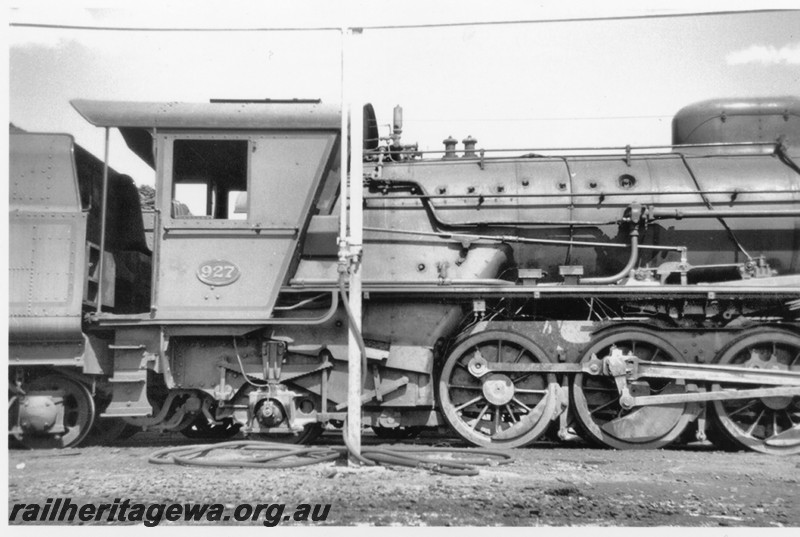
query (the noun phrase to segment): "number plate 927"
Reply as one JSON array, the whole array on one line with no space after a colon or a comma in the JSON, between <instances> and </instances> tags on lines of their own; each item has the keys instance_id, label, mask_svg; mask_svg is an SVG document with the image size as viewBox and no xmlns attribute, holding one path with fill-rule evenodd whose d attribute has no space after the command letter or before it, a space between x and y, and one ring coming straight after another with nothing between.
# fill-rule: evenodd
<instances>
[{"instance_id":1,"label":"number plate 927","mask_svg":"<svg viewBox=\"0 0 800 537\"><path fill-rule=\"evenodd\" d=\"M234 283L241 275L239 268L234 264L228 261L222 260L213 260L202 263L197 269L196 274L199 280L204 283L211 286L224 286Z\"/></svg>"}]
</instances>

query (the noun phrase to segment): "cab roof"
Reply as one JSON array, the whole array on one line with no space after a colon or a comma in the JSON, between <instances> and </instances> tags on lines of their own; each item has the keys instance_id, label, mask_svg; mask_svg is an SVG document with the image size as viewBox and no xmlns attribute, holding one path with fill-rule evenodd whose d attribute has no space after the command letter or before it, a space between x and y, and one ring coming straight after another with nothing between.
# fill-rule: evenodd
<instances>
[{"instance_id":1,"label":"cab roof","mask_svg":"<svg viewBox=\"0 0 800 537\"><path fill-rule=\"evenodd\" d=\"M268 102L222 102L200 103L110 101L76 99L70 103L89 123L99 127L202 129L329 130L340 128L340 107L316 102Z\"/></svg>"}]
</instances>

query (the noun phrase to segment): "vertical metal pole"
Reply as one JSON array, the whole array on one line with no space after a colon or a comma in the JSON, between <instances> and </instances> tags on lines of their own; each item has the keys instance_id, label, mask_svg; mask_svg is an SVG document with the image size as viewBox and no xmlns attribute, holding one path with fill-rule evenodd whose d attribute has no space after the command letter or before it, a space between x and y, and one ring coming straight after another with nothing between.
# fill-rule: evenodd
<instances>
[{"instance_id":1,"label":"vertical metal pole","mask_svg":"<svg viewBox=\"0 0 800 537\"><path fill-rule=\"evenodd\" d=\"M346 83L350 111L350 153L349 208L349 237L348 242L350 257L349 304L353 317L353 324L348 332L348 438L353 451L360 456L361 449L361 427L362 357L356 334L361 332L362 306L362 291L361 258L363 227L363 141L363 128L358 75L360 65L357 45L353 38L355 34L351 31L348 37L349 43L347 49L349 53Z\"/></svg>"},{"instance_id":2,"label":"vertical metal pole","mask_svg":"<svg viewBox=\"0 0 800 537\"><path fill-rule=\"evenodd\" d=\"M341 32L341 129L340 154L340 228L339 232L340 254L346 246L345 242L347 237L347 208L348 186L348 155L349 151L348 144L348 107L347 78L346 71L347 67L346 60L349 29L342 27Z\"/></svg>"},{"instance_id":3,"label":"vertical metal pole","mask_svg":"<svg viewBox=\"0 0 800 537\"><path fill-rule=\"evenodd\" d=\"M100 237L100 251L98 265L98 287L97 306L96 310L98 313L102 311L103 293L104 258L106 237L106 220L107 210L109 157L109 144L110 128L106 126L105 131L104 165L103 172L102 187L101 210Z\"/></svg>"},{"instance_id":4,"label":"vertical metal pole","mask_svg":"<svg viewBox=\"0 0 800 537\"><path fill-rule=\"evenodd\" d=\"M162 186L159 180L159 172L160 166L159 162L158 141L158 129L154 128L152 134L152 151L154 158L154 181L155 195L153 211L153 246L151 260L151 290L150 309L151 315L155 314L157 310L158 292L159 283L158 285L160 253L162 214L161 206L165 200L162 198L160 190Z\"/></svg>"}]
</instances>

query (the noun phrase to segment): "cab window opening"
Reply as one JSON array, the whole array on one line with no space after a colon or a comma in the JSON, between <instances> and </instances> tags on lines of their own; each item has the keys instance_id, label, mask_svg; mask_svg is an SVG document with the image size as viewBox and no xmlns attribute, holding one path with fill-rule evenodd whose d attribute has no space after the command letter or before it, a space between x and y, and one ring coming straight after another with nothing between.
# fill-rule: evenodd
<instances>
[{"instance_id":1,"label":"cab window opening","mask_svg":"<svg viewBox=\"0 0 800 537\"><path fill-rule=\"evenodd\" d=\"M248 140L179 139L174 141L173 150L173 181L172 218L215 219L248 219L247 189L248 185Z\"/></svg>"}]
</instances>

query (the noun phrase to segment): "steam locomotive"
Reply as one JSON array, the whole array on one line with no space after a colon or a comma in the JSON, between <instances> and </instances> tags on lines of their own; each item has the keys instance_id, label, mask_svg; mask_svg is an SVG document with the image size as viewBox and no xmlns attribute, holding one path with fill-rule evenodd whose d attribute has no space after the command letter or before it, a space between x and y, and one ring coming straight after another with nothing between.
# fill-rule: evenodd
<instances>
[{"instance_id":1,"label":"steam locomotive","mask_svg":"<svg viewBox=\"0 0 800 537\"><path fill-rule=\"evenodd\" d=\"M573 430L592 443L617 449L659 448L683 438L709 439L722 448L800 454L800 98L707 100L684 108L674 117L672 146L552 151L478 149L476 139L444 139L444 151L424 152L401 141L402 117L397 112L391 132L381 137L372 107L364 107L364 175L349 180L363 182L363 421L379 435L395 438L446 425L471 444L504 448L527 446L549 431L565 439ZM348 319L338 224L342 204L341 111L318 102L133 103L77 100L71 104L91 125L118 129L130 149L156 171L156 208L143 216L134 183L82 150L68 135L17 133L10 136L10 198L9 435L27 448L76 447L95 429L118 435L130 427L220 436L243 434L306 443L346 416Z\"/></svg>"}]
</instances>

